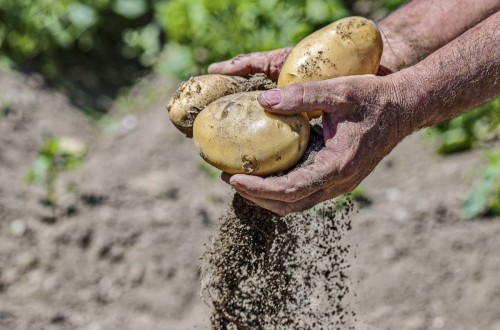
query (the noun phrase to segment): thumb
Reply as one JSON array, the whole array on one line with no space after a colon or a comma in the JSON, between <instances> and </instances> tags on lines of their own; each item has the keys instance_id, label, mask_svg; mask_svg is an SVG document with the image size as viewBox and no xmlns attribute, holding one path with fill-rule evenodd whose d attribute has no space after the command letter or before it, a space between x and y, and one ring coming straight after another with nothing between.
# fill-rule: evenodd
<instances>
[{"instance_id":1,"label":"thumb","mask_svg":"<svg viewBox=\"0 0 500 330\"><path fill-rule=\"evenodd\" d=\"M272 89L261 93L258 98L260 105L271 112L282 114L295 114L305 112L321 111L338 115L343 115L351 108L347 106L346 91L350 89L348 84L344 83L344 79L339 78L329 80L299 83L294 84L280 88Z\"/></svg>"}]
</instances>

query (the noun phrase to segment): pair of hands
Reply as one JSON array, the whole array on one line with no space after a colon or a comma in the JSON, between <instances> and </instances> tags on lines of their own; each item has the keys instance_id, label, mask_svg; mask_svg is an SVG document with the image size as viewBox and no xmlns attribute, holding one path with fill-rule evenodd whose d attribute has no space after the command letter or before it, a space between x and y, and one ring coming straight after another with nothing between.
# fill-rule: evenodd
<instances>
[{"instance_id":1,"label":"pair of hands","mask_svg":"<svg viewBox=\"0 0 500 330\"><path fill-rule=\"evenodd\" d=\"M338 78L328 80L295 84L281 88L262 92L258 99L259 103L270 112L285 114L322 110L323 131L325 146L316 156L312 165L295 170L285 176L264 178L244 174L230 175L223 172L222 179L234 187L240 195L262 207L281 215L307 209L321 202L352 191L405 136L400 120L404 102L400 92L404 83L395 75L384 76L363 75ZM213 64L208 69L209 73L213 73L245 76L256 73L264 73L273 80L277 79L290 48L272 51L243 55L227 61Z\"/></svg>"}]
</instances>

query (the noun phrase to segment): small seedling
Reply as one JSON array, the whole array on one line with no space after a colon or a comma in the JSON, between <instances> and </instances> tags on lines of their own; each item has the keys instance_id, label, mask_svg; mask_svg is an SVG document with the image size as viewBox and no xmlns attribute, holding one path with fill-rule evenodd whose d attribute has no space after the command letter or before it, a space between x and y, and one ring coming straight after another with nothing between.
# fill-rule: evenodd
<instances>
[{"instance_id":1,"label":"small seedling","mask_svg":"<svg viewBox=\"0 0 500 330\"><path fill-rule=\"evenodd\" d=\"M473 218L480 215L500 215L500 152L491 152L487 154L487 165L482 180L475 190L469 195L462 208L464 215L468 218Z\"/></svg>"},{"instance_id":2,"label":"small seedling","mask_svg":"<svg viewBox=\"0 0 500 330\"><path fill-rule=\"evenodd\" d=\"M38 152L38 156L35 160L26 176L26 180L28 184L38 183L44 186L45 190L45 195L43 201L44 204L51 208L54 218L57 207L58 194L56 188L56 184L59 177L62 172L73 170L79 167L82 163L87 151L86 145L81 141L74 138L64 137L51 137L47 138Z\"/></svg>"},{"instance_id":3,"label":"small seedling","mask_svg":"<svg viewBox=\"0 0 500 330\"><path fill-rule=\"evenodd\" d=\"M353 202L357 203L361 207L366 207L372 204L371 199L367 195L362 185L357 186L352 192L338 196L335 200L335 206L337 210L345 209L345 206L350 204Z\"/></svg>"},{"instance_id":4,"label":"small seedling","mask_svg":"<svg viewBox=\"0 0 500 330\"><path fill-rule=\"evenodd\" d=\"M206 161L199 160L198 164L198 169L200 169L203 173L207 175L208 178L212 180L219 179L222 172L222 171L205 162Z\"/></svg>"}]
</instances>

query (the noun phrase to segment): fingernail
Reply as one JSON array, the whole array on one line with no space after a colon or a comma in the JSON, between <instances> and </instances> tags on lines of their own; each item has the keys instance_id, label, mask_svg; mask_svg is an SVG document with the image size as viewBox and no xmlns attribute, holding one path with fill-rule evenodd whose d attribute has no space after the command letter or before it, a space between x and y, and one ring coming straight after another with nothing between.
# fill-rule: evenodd
<instances>
[{"instance_id":1,"label":"fingernail","mask_svg":"<svg viewBox=\"0 0 500 330\"><path fill-rule=\"evenodd\" d=\"M241 187L240 183L234 180L232 180L231 179L230 184L233 188L237 189L241 188Z\"/></svg>"},{"instance_id":2,"label":"fingernail","mask_svg":"<svg viewBox=\"0 0 500 330\"><path fill-rule=\"evenodd\" d=\"M272 106L274 106L280 103L282 98L282 94L281 90L277 89L271 89L271 90L261 93L263 100L267 105Z\"/></svg>"}]
</instances>

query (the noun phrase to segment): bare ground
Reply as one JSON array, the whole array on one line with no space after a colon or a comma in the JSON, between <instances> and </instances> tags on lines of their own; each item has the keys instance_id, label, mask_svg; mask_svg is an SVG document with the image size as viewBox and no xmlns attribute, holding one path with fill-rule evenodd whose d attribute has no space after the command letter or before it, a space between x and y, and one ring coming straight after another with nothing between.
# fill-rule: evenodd
<instances>
[{"instance_id":1,"label":"bare ground","mask_svg":"<svg viewBox=\"0 0 500 330\"><path fill-rule=\"evenodd\" d=\"M0 232L0 329L208 329L210 310L199 298L199 260L231 196L230 189L201 166L191 140L185 139L168 121L165 109L166 97L127 115L115 109L116 119L105 125L99 125L85 117L66 97L46 88L40 79L0 70ZM406 140L384 160L363 185L371 205L358 205L359 212L352 214L353 228L349 234L352 245L352 278L355 297L354 306L362 329L500 329L500 218L466 220L461 217L458 207L476 181L481 169L481 155L475 151L441 159L434 154L432 145L417 133ZM77 192L61 194L58 220L54 223L47 220L50 213L40 202L44 192L37 186L27 187L22 179L46 134L77 136L92 147L82 170L62 176L60 192L69 181L79 184ZM166 95L175 87L169 79L151 78L146 88L162 89ZM141 89L132 94L138 105L147 91Z\"/></svg>"}]
</instances>

